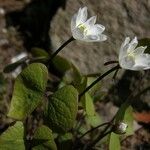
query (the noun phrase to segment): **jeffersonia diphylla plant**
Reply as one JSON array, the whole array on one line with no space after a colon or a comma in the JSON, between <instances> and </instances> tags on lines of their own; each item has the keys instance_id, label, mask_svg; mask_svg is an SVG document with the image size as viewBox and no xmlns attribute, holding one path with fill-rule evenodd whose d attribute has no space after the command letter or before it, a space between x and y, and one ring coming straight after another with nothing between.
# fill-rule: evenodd
<instances>
[{"instance_id":1,"label":"jeffersonia diphylla plant","mask_svg":"<svg viewBox=\"0 0 150 150\"><path fill-rule=\"evenodd\" d=\"M77 13L72 17L71 26L72 37L67 41L57 50L52 54L50 54L44 50L39 48L33 48L31 52L32 56L26 56L9 65L4 68L5 73L13 72L17 68L21 66L22 70L15 79L15 83L10 106L7 116L12 119L11 126L0 135L0 145L2 149L9 150L13 147L16 146L18 150L30 149L55 150L59 149L70 150L72 149L77 150L90 150L101 146L101 140L105 137L109 137L109 149L113 149L113 145L117 145L118 149L120 148L120 140L119 135L125 135L127 136L133 134L132 124L133 122L131 102L134 98L133 94L123 103L114 117L110 121L102 123L101 122L99 114L95 110L95 92L100 91L100 87L97 83L107 76L112 72L116 72L115 75L119 69L125 69L135 71L145 70L150 69L150 54L144 52L147 47L138 45L138 41L136 37L131 41L129 37L127 37L121 46L118 59L117 61L111 61L104 64L107 65L112 63L116 64L114 67L97 77L90 77L86 75L82 75L76 67L76 66L64 58L57 54L69 43L74 40L79 40L87 42L101 42L107 40L107 36L103 34L105 27L100 24L96 24L96 15L88 19L87 7L79 9ZM104 142L108 145L107 140Z\"/></svg>"}]
</instances>

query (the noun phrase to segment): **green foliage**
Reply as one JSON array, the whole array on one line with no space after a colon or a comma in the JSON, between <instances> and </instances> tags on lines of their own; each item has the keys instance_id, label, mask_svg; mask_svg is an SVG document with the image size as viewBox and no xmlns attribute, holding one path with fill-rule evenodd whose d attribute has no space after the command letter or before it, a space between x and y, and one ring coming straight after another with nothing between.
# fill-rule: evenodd
<instances>
[{"instance_id":1,"label":"green foliage","mask_svg":"<svg viewBox=\"0 0 150 150\"><path fill-rule=\"evenodd\" d=\"M86 115L89 116L94 116L95 114L95 108L93 103L93 99L91 97L87 92L86 94L82 96L83 106L85 109Z\"/></svg>"},{"instance_id":2,"label":"green foliage","mask_svg":"<svg viewBox=\"0 0 150 150\"><path fill-rule=\"evenodd\" d=\"M124 121L128 126L126 132L126 136L133 135L134 132L133 127L133 120L134 122L133 114L133 110L132 106L129 106L126 110L124 117Z\"/></svg>"},{"instance_id":3,"label":"green foliage","mask_svg":"<svg viewBox=\"0 0 150 150\"><path fill-rule=\"evenodd\" d=\"M101 118L99 114L95 112L94 115L90 116L87 115L85 119L86 119L87 124L92 125L90 126L95 127L101 124L102 122Z\"/></svg>"},{"instance_id":4,"label":"green foliage","mask_svg":"<svg viewBox=\"0 0 150 150\"><path fill-rule=\"evenodd\" d=\"M122 122L124 120L124 116L127 109L130 105L128 102L126 102L122 104L117 113L115 119L115 123Z\"/></svg>"},{"instance_id":5,"label":"green foliage","mask_svg":"<svg viewBox=\"0 0 150 150\"><path fill-rule=\"evenodd\" d=\"M110 135L109 142L109 150L121 150L120 139L119 140L119 135L116 134L112 132Z\"/></svg>"},{"instance_id":6,"label":"green foliage","mask_svg":"<svg viewBox=\"0 0 150 150\"><path fill-rule=\"evenodd\" d=\"M35 47L36 48L32 48L31 52L33 57L44 57L49 58L49 54L43 49Z\"/></svg>"},{"instance_id":7,"label":"green foliage","mask_svg":"<svg viewBox=\"0 0 150 150\"><path fill-rule=\"evenodd\" d=\"M50 98L47 106L46 113L46 119L50 128L55 132L59 133L63 133L66 132L72 128L74 124L77 112L78 106L78 93L76 89L72 86L68 85L69 86L65 86L54 93Z\"/></svg>"},{"instance_id":8,"label":"green foliage","mask_svg":"<svg viewBox=\"0 0 150 150\"><path fill-rule=\"evenodd\" d=\"M32 150L57 150L57 147L54 140L52 132L49 128L43 125L39 127L38 127L35 132L34 134L33 141L34 146L33 146Z\"/></svg>"},{"instance_id":9,"label":"green foliage","mask_svg":"<svg viewBox=\"0 0 150 150\"><path fill-rule=\"evenodd\" d=\"M38 63L33 63L23 70L19 76L17 78L15 82L13 94L11 104L8 115L10 117L18 120L22 120L26 118L41 102L43 96L45 91L48 77L48 72L46 66L42 64Z\"/></svg>"},{"instance_id":10,"label":"green foliage","mask_svg":"<svg viewBox=\"0 0 150 150\"><path fill-rule=\"evenodd\" d=\"M86 118L88 122L91 126L95 126L97 124L96 122L100 122L99 121L98 117L99 118L96 114L95 110L94 101L90 94L88 93L92 92L93 88L88 92L86 93L81 97L82 108L83 106L86 116ZM91 82L89 84L89 81L87 77L84 77L83 83L82 83L80 87L80 91L83 91ZM98 120L96 121L96 117Z\"/></svg>"},{"instance_id":11,"label":"green foliage","mask_svg":"<svg viewBox=\"0 0 150 150\"><path fill-rule=\"evenodd\" d=\"M78 92L80 92L80 89L84 81L84 79L80 72L79 71L76 67L76 66L72 64L71 68L67 71L66 72L64 75L63 80L62 78L62 82L64 82L64 84L72 84L76 89L77 87Z\"/></svg>"},{"instance_id":12,"label":"green foliage","mask_svg":"<svg viewBox=\"0 0 150 150\"><path fill-rule=\"evenodd\" d=\"M115 122L115 123L122 122L126 123L128 126L127 130L126 131L126 135L129 136L127 135L132 135L134 131L133 130L133 120L134 122L133 113L133 109L128 102L129 101L125 102L126 103L122 104L116 115Z\"/></svg>"},{"instance_id":13,"label":"green foliage","mask_svg":"<svg viewBox=\"0 0 150 150\"><path fill-rule=\"evenodd\" d=\"M32 48L31 52L33 57L30 61L30 63L36 62L45 63L49 60L50 57L49 53L47 53L44 49L38 48L34 47L36 48Z\"/></svg>"},{"instance_id":14,"label":"green foliage","mask_svg":"<svg viewBox=\"0 0 150 150\"><path fill-rule=\"evenodd\" d=\"M64 74L67 70L71 69L72 64L66 59L64 57L57 55L58 56L54 57L53 62L54 67L56 68L59 73Z\"/></svg>"},{"instance_id":15,"label":"green foliage","mask_svg":"<svg viewBox=\"0 0 150 150\"><path fill-rule=\"evenodd\" d=\"M71 150L72 149L73 139L73 135L71 133L67 133L63 135L61 135L59 136L58 141L58 149L61 150Z\"/></svg>"},{"instance_id":16,"label":"green foliage","mask_svg":"<svg viewBox=\"0 0 150 150\"><path fill-rule=\"evenodd\" d=\"M0 150L25 150L24 137L24 130L23 123L18 121L14 126L8 128L0 137Z\"/></svg>"}]
</instances>

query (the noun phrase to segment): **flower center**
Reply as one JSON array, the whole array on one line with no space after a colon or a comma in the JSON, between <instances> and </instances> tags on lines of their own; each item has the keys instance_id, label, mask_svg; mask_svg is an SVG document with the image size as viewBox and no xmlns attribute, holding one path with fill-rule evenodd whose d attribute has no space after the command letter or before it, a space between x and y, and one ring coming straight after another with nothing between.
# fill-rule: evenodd
<instances>
[{"instance_id":1,"label":"flower center","mask_svg":"<svg viewBox=\"0 0 150 150\"><path fill-rule=\"evenodd\" d=\"M134 60L135 59L135 55L134 52L127 52L127 56L132 59Z\"/></svg>"},{"instance_id":2,"label":"flower center","mask_svg":"<svg viewBox=\"0 0 150 150\"><path fill-rule=\"evenodd\" d=\"M78 27L82 33L83 32L85 35L87 32L87 27L83 24L79 24Z\"/></svg>"}]
</instances>

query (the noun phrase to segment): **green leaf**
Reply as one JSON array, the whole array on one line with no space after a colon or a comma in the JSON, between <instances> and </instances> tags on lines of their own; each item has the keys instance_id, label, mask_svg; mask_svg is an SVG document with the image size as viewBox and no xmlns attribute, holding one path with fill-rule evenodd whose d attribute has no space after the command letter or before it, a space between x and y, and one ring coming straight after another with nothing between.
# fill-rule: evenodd
<instances>
[{"instance_id":1,"label":"green leaf","mask_svg":"<svg viewBox=\"0 0 150 150\"><path fill-rule=\"evenodd\" d=\"M128 102L126 102L122 104L116 115L115 122L115 123L122 122L126 123L128 126L127 130L126 131L126 135L132 135L133 133L133 109Z\"/></svg>"},{"instance_id":2,"label":"green leaf","mask_svg":"<svg viewBox=\"0 0 150 150\"><path fill-rule=\"evenodd\" d=\"M58 133L62 133L66 132L72 128L74 124L77 112L78 102L78 93L76 89L72 86L68 85L70 86L65 86L57 91L50 97L46 112L47 119L49 126L53 131Z\"/></svg>"},{"instance_id":3,"label":"green leaf","mask_svg":"<svg viewBox=\"0 0 150 150\"><path fill-rule=\"evenodd\" d=\"M73 135L71 133L67 133L63 135L59 135L58 142L58 149L61 150L71 150L72 149L73 141L72 142L73 138Z\"/></svg>"},{"instance_id":4,"label":"green leaf","mask_svg":"<svg viewBox=\"0 0 150 150\"><path fill-rule=\"evenodd\" d=\"M58 71L62 74L63 74L68 70L71 68L72 64L66 59L58 55L55 57L54 56L53 63L54 66L57 70Z\"/></svg>"},{"instance_id":5,"label":"green leaf","mask_svg":"<svg viewBox=\"0 0 150 150\"><path fill-rule=\"evenodd\" d=\"M36 130L34 134L33 141L34 146L33 146L32 150L57 150L57 147L54 140L52 132L49 128L43 125L38 128Z\"/></svg>"},{"instance_id":6,"label":"green leaf","mask_svg":"<svg viewBox=\"0 0 150 150\"><path fill-rule=\"evenodd\" d=\"M146 51L145 49L145 53L150 53L150 38L145 38L138 40L138 43L139 41L138 46L147 46Z\"/></svg>"},{"instance_id":7,"label":"green leaf","mask_svg":"<svg viewBox=\"0 0 150 150\"><path fill-rule=\"evenodd\" d=\"M119 135L116 134L112 132L110 135L109 144L109 150L121 150L120 139L119 140Z\"/></svg>"},{"instance_id":8,"label":"green leaf","mask_svg":"<svg viewBox=\"0 0 150 150\"><path fill-rule=\"evenodd\" d=\"M127 136L132 135L133 135L134 131L133 128L133 120L134 122L133 113L133 109L130 105L126 110L124 117L124 121L128 126L127 131L126 129L126 134Z\"/></svg>"},{"instance_id":9,"label":"green leaf","mask_svg":"<svg viewBox=\"0 0 150 150\"><path fill-rule=\"evenodd\" d=\"M89 116L94 116L95 114L95 107L94 106L92 97L87 93L86 94L82 96L82 100L84 104L83 105L84 109L85 108L86 115Z\"/></svg>"},{"instance_id":10,"label":"green leaf","mask_svg":"<svg viewBox=\"0 0 150 150\"><path fill-rule=\"evenodd\" d=\"M47 57L38 57L30 59L30 63L37 63L35 62L40 63L45 63L49 60L48 59Z\"/></svg>"},{"instance_id":11,"label":"green leaf","mask_svg":"<svg viewBox=\"0 0 150 150\"><path fill-rule=\"evenodd\" d=\"M95 111L94 102L93 104L93 99L89 93L89 92L86 93L82 96L80 102L81 100L82 106L83 107L85 111L87 116L89 116L93 117L94 116L96 112ZM81 86L78 86L80 92L81 92L86 89L88 82L87 84L88 80L87 77L82 78L84 79L80 85Z\"/></svg>"},{"instance_id":12,"label":"green leaf","mask_svg":"<svg viewBox=\"0 0 150 150\"><path fill-rule=\"evenodd\" d=\"M23 123L18 121L14 126L10 127L2 134L1 133L0 140L0 150L25 150L24 137L24 130Z\"/></svg>"},{"instance_id":13,"label":"green leaf","mask_svg":"<svg viewBox=\"0 0 150 150\"><path fill-rule=\"evenodd\" d=\"M13 94L9 112L8 115L10 117L18 120L22 120L26 118L40 103L44 94L46 87L48 76L48 71L45 65L44 65L40 63L33 63L23 70L19 76L17 78L15 82Z\"/></svg>"},{"instance_id":14,"label":"green leaf","mask_svg":"<svg viewBox=\"0 0 150 150\"><path fill-rule=\"evenodd\" d=\"M26 56L25 58L23 58L20 60L14 63L8 65L4 68L3 72L5 73L9 73L13 71L18 67L24 63L27 58Z\"/></svg>"},{"instance_id":15,"label":"green leaf","mask_svg":"<svg viewBox=\"0 0 150 150\"><path fill-rule=\"evenodd\" d=\"M124 120L124 116L127 109L130 105L128 102L124 102L126 103L123 103L117 112L115 119L115 123L122 122Z\"/></svg>"},{"instance_id":16,"label":"green leaf","mask_svg":"<svg viewBox=\"0 0 150 150\"><path fill-rule=\"evenodd\" d=\"M75 65L72 64L71 68L67 71L66 72L63 78L63 82L67 84L72 84L76 89L77 87L77 89L80 93L80 87L81 89L80 85L81 87L84 81L84 78L83 77L79 71L75 66Z\"/></svg>"},{"instance_id":17,"label":"green leaf","mask_svg":"<svg viewBox=\"0 0 150 150\"><path fill-rule=\"evenodd\" d=\"M76 66L72 64L73 74L73 81L74 85L78 84L77 85L81 83L83 79L83 77L79 70Z\"/></svg>"},{"instance_id":18,"label":"green leaf","mask_svg":"<svg viewBox=\"0 0 150 150\"><path fill-rule=\"evenodd\" d=\"M86 116L85 118L87 123L93 127L95 127L101 124L102 122L101 118L99 114L95 112L95 115L91 116Z\"/></svg>"},{"instance_id":19,"label":"green leaf","mask_svg":"<svg viewBox=\"0 0 150 150\"><path fill-rule=\"evenodd\" d=\"M34 58L35 57L44 57L49 58L50 57L48 53L43 49L35 47L36 48L32 48L31 52Z\"/></svg>"}]
</instances>

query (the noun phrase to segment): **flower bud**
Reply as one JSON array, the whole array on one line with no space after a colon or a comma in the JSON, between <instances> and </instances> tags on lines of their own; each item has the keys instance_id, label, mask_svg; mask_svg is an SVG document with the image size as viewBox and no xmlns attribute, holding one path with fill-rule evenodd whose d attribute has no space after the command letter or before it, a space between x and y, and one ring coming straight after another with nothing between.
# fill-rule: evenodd
<instances>
[{"instance_id":1,"label":"flower bud","mask_svg":"<svg viewBox=\"0 0 150 150\"><path fill-rule=\"evenodd\" d=\"M128 126L127 124L123 122L118 122L120 123L116 123L113 127L112 131L117 134L125 134L126 130Z\"/></svg>"}]
</instances>

